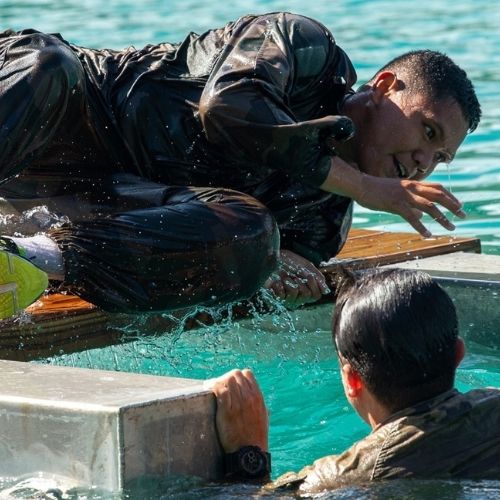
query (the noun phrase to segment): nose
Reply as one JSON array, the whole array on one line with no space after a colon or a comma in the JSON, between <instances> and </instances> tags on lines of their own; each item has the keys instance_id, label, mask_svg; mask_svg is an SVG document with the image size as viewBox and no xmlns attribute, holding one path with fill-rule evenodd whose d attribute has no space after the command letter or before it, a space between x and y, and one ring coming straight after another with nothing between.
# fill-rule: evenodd
<instances>
[{"instance_id":1,"label":"nose","mask_svg":"<svg viewBox=\"0 0 500 500\"><path fill-rule=\"evenodd\" d=\"M435 167L437 163L435 160L435 152L430 148L426 149L418 149L413 152L412 157L415 166L415 170L412 176L414 178L424 178L431 174Z\"/></svg>"}]
</instances>

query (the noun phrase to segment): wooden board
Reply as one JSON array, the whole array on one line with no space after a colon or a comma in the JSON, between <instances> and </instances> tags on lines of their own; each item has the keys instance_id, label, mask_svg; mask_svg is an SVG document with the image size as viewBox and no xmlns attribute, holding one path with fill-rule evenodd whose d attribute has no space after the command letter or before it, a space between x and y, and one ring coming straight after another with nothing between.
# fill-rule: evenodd
<instances>
[{"instance_id":1,"label":"wooden board","mask_svg":"<svg viewBox=\"0 0 500 500\"><path fill-rule=\"evenodd\" d=\"M373 231L358 229L352 229L343 249L337 256L333 264L329 264L322 268L326 273L338 265L338 260L342 260L357 268L365 268L388 264L460 251L480 253L481 249L480 240L476 238L461 238L445 236L439 236L432 238L423 238L415 233L408 233Z\"/></svg>"},{"instance_id":2,"label":"wooden board","mask_svg":"<svg viewBox=\"0 0 500 500\"><path fill-rule=\"evenodd\" d=\"M24 361L62 353L67 353L114 344L126 338L138 316L105 312L75 296L60 294L48 294L27 309L27 314L0 322L0 358ZM339 265L347 262L350 267L365 268L458 251L481 253L480 240L474 238L456 238L445 236L428 239L424 239L417 234L403 233L388 233L380 231L352 229L345 246L338 256L321 269L331 282ZM171 330L177 323L171 318L159 315L141 315L140 331L143 336ZM210 318L194 318L185 328L196 326L199 321L209 322ZM179 311L174 316L183 317L187 311Z\"/></svg>"}]
</instances>

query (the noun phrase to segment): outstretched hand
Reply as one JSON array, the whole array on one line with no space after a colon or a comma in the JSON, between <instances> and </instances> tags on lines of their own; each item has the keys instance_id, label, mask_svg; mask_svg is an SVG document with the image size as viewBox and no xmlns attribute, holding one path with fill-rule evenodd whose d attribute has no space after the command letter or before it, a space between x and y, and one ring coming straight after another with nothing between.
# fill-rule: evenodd
<instances>
[{"instance_id":1,"label":"outstretched hand","mask_svg":"<svg viewBox=\"0 0 500 500\"><path fill-rule=\"evenodd\" d=\"M436 205L441 205L460 218L465 218L461 202L440 184L411 179L372 176L361 172L355 164L348 163L336 155L332 160L332 164L327 177L320 188L327 191L351 198L366 208L388 212L401 216L417 231L424 237L432 237L431 233L420 220L425 212L449 231L456 228Z\"/></svg>"},{"instance_id":2,"label":"outstretched hand","mask_svg":"<svg viewBox=\"0 0 500 500\"><path fill-rule=\"evenodd\" d=\"M360 193L356 200L360 205L370 209L393 213L402 217L417 231L424 237L433 236L420 220L425 212L446 229L451 231L455 229L454 225L442 212L436 205L441 205L460 218L465 218L466 214L463 212L461 202L440 184L406 179L381 178L363 174Z\"/></svg>"},{"instance_id":3,"label":"outstretched hand","mask_svg":"<svg viewBox=\"0 0 500 500\"><path fill-rule=\"evenodd\" d=\"M225 453L232 453L244 446L252 445L260 447L264 451L268 452L268 415L263 396L252 372L248 369L240 370L235 369L217 378L206 382L213 392L217 401L216 423L219 439Z\"/></svg>"},{"instance_id":4,"label":"outstretched hand","mask_svg":"<svg viewBox=\"0 0 500 500\"><path fill-rule=\"evenodd\" d=\"M281 250L280 257L279 268L266 282L264 286L272 291L275 296L283 300L288 307L294 308L304 304L314 302L330 291L323 275L310 261L288 250Z\"/></svg>"}]
</instances>

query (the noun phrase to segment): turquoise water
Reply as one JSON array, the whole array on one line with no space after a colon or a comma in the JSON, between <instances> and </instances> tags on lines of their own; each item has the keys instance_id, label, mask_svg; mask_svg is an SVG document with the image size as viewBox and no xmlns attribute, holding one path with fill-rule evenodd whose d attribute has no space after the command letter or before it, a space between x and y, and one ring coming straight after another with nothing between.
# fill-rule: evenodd
<instances>
[{"instance_id":1,"label":"turquoise water","mask_svg":"<svg viewBox=\"0 0 500 500\"><path fill-rule=\"evenodd\" d=\"M300 311L285 311L274 303L277 309L266 315L260 315L238 322L223 318L217 326L184 332L181 321L177 331L169 335L137 338L137 323L130 326L131 343L51 358L48 362L70 366L109 369L164 375L173 375L194 378L210 378L238 366L247 366L253 369L263 389L271 417L270 447L273 453L274 477L289 470L295 470L321 456L342 451L354 441L366 435L369 429L348 405L341 386L338 366L331 339L330 324L332 306L328 304ZM457 374L457 386L461 391L482 386L500 386L500 339L497 332L487 331L475 315L461 313L461 334L466 340L468 353ZM476 296L477 292L471 291L469 297Z\"/></svg>"},{"instance_id":2,"label":"turquoise water","mask_svg":"<svg viewBox=\"0 0 500 500\"><path fill-rule=\"evenodd\" d=\"M403 51L419 48L437 49L446 52L465 68L475 83L485 115L478 130L468 137L452 165L434 173L432 179L444 183L464 202L467 219L455 221L458 235L481 236L484 252L500 254L500 35L500 4L487 0L436 0L430 4L410 1L357 0L301 2L276 0L209 2L205 0L106 0L0 0L0 29L31 27L50 32L61 32L68 41L86 46L118 48L162 41L180 41L190 30L198 32L220 25L243 14L280 10L291 10L319 19L331 29L339 43L351 57L358 71L360 82L370 77L380 65ZM226 319L217 326L183 333L181 322L177 333L138 339L134 342L101 350L54 358L51 363L200 378L212 377L236 366L253 368L263 388L271 414L271 444L275 474L297 469L323 455L341 451L367 433L367 428L349 407L343 396L329 333L330 305L299 312L282 312L237 323ZM500 486L483 483L420 482L376 486L369 489L353 488L330 494L337 498L500 498ZM479 326L466 316L462 329L470 351L458 373L458 387L463 390L484 385L500 386L500 367L498 329L490 330L479 337L473 335ZM407 231L412 229L395 216L372 212L356 207L355 226ZM184 494L170 485L151 498L231 497L248 498L248 490L193 489ZM141 317L129 327L131 337L141 334ZM436 224L428 223L432 231L440 232ZM144 492L135 498L147 498Z\"/></svg>"}]
</instances>

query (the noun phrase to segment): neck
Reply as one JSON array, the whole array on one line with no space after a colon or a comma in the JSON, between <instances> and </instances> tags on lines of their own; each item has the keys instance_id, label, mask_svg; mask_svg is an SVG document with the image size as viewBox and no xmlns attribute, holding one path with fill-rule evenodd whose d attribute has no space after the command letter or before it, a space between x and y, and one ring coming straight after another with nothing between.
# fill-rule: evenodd
<instances>
[{"instance_id":1,"label":"neck","mask_svg":"<svg viewBox=\"0 0 500 500\"><path fill-rule=\"evenodd\" d=\"M373 430L374 429L380 424L386 420L391 416L391 412L388 411L384 409L383 411L379 411L369 412L367 415L365 420L372 429Z\"/></svg>"},{"instance_id":2,"label":"neck","mask_svg":"<svg viewBox=\"0 0 500 500\"><path fill-rule=\"evenodd\" d=\"M339 108L339 112L343 115L351 119L354 124L356 132L359 128L361 122L362 124L363 96L359 93L346 95ZM356 145L358 138L356 133L353 138L344 143L336 143L335 148L339 156L345 161L350 163L357 162L355 151L356 149Z\"/></svg>"},{"instance_id":3,"label":"neck","mask_svg":"<svg viewBox=\"0 0 500 500\"><path fill-rule=\"evenodd\" d=\"M392 412L390 411L383 405L370 393L365 389L362 399L364 400L358 402L357 408L356 408L359 414L363 419L373 430L381 423L391 416Z\"/></svg>"}]
</instances>

